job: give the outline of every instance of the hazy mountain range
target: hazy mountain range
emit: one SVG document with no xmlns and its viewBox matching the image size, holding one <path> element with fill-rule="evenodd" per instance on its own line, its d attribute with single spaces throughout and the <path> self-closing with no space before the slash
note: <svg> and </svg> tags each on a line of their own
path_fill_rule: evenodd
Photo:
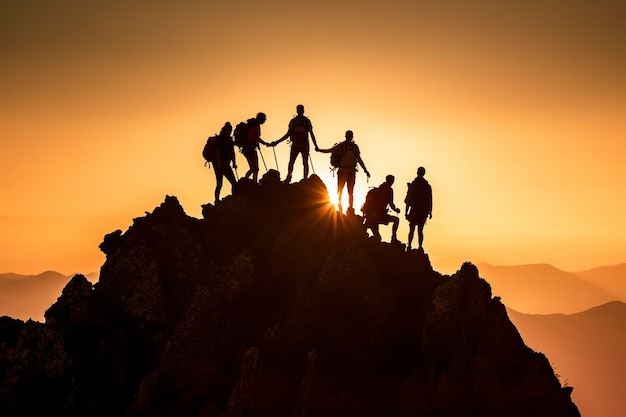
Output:
<svg viewBox="0 0 626 417">
<path fill-rule="evenodd" d="M 494 296 L 499 296 L 507 307 L 517 311 L 529 314 L 552 314 L 556 313 L 569 314 L 580 312 L 612 301 L 619 301 L 626 302 L 626 263 L 612 266 L 605 266 L 578 272 L 565 272 L 547 264 L 536 264 L 513 266 L 495 266 L 485 263 L 477 263 L 481 276 L 490 283 Z"/>
</svg>

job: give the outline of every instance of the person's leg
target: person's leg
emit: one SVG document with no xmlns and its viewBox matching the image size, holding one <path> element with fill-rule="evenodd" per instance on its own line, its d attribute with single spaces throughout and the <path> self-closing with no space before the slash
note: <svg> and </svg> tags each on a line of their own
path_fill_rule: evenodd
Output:
<svg viewBox="0 0 626 417">
<path fill-rule="evenodd" d="M 285 182 L 288 183 L 291 181 L 292 175 L 293 170 L 296 158 L 297 158 L 298 150 L 292 144 L 290 151 L 290 155 L 288 165 L 288 172 L 286 177 Z"/>
<path fill-rule="evenodd" d="M 215 205 L 217 205 L 220 199 L 220 194 L 223 182 L 223 176 L 222 172 L 216 169 L 215 171 L 216 181 L 215 196 L 214 194 L 215 200 Z"/>
<path fill-rule="evenodd" d="M 250 154 L 250 159 L 252 174 L 252 178 L 255 183 L 258 183 L 258 175 L 259 171 L 258 160 L 258 155 L 255 149 Z"/>
<path fill-rule="evenodd" d="M 349 210 L 353 212 L 354 211 L 353 204 L 353 192 L 355 184 L 356 170 L 352 170 L 348 173 L 347 178 L 347 185 L 349 197 Z"/>
<path fill-rule="evenodd" d="M 411 250 L 412 241 L 414 236 L 415 226 L 416 226 L 415 223 L 410 223 L 409 225 L 408 244 L 407 249 L 410 250 Z"/>
<path fill-rule="evenodd" d="M 308 178 L 309 172 L 309 160 L 308 162 L 309 156 L 309 149 L 307 148 L 303 148 L 300 152 L 302 157 L 303 167 L 303 177 L 304 179 Z"/>
<path fill-rule="evenodd" d="M 337 173 L 338 184 L 337 187 L 337 195 L 339 211 L 342 211 L 342 197 L 343 189 L 346 183 L 347 179 L 346 172 L 340 169 Z"/>
<path fill-rule="evenodd" d="M 249 170 L 245 173 L 245 178 L 249 178 L 253 173 L 254 172 L 253 167 L 252 155 L 248 149 L 244 148 L 242 152 L 249 166 Z"/>
<path fill-rule="evenodd" d="M 418 224 L 418 238 L 419 248 L 422 248 L 423 240 L 423 234 L 424 222 L 423 224 L 422 222 Z"/>
<path fill-rule="evenodd" d="M 371 229 L 373 233 L 373 238 L 379 242 L 383 239 L 382 238 L 379 231 L 379 225 L 378 223 L 374 223 L 373 225 L 372 223 Z"/>
<path fill-rule="evenodd" d="M 233 171 L 231 167 L 227 165 L 227 167 L 224 171 L 224 175 L 230 183 L 231 185 L 231 195 L 235 195 L 237 191 L 237 182 Z"/>
<path fill-rule="evenodd" d="M 393 221 L 392 228 L 392 242 L 394 241 L 398 241 L 397 236 L 397 232 L 399 225 L 399 218 L 394 216 L 392 216 L 392 223 Z"/>
</svg>

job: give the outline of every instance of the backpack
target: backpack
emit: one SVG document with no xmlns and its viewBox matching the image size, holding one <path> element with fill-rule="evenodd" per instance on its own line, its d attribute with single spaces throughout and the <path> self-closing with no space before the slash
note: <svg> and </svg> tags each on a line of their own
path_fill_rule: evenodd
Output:
<svg viewBox="0 0 626 417">
<path fill-rule="evenodd" d="M 404 203 L 413 207 L 413 210 L 426 211 L 430 210 L 431 200 L 431 191 L 430 186 L 426 180 L 419 181 L 415 180 L 408 184 L 407 194 L 405 198 Z"/>
<path fill-rule="evenodd" d="M 250 144 L 248 134 L 251 124 L 255 119 L 248 119 L 247 121 L 243 121 L 237 124 L 233 132 L 234 136 L 234 144 L 239 147 L 244 147 Z"/>
<path fill-rule="evenodd" d="M 365 201 L 361 209 L 362 212 L 366 217 L 375 213 L 379 214 L 380 210 L 385 211 L 384 203 L 383 199 L 384 197 L 384 193 L 381 187 L 374 187 L 369 190 L 366 195 Z"/>
<path fill-rule="evenodd" d="M 335 151 L 331 153 L 330 160 L 330 165 L 337 168 L 340 167 L 356 167 L 357 161 L 357 151 L 356 144 L 350 143 L 351 144 L 341 143 L 341 147 L 334 145 Z"/>
<path fill-rule="evenodd" d="M 206 162 L 204 163 L 212 162 L 216 159 L 217 149 L 217 135 L 215 136 L 210 136 L 207 140 L 202 152 L 202 155 Z"/>
<path fill-rule="evenodd" d="M 291 133 L 291 142 L 297 145 L 301 145 L 306 144 L 307 138 L 308 140 L 307 118 L 303 116 L 296 116 L 294 119 L 294 125 L 293 129 Z"/>
</svg>

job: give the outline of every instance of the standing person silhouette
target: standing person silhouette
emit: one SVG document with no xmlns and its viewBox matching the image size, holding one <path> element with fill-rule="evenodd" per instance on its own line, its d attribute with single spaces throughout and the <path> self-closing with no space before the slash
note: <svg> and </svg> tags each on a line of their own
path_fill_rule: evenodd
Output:
<svg viewBox="0 0 626 417">
<path fill-rule="evenodd" d="M 290 156 L 288 166 L 288 172 L 285 180 L 285 184 L 291 181 L 294 164 L 298 154 L 301 154 L 303 165 L 303 179 L 308 178 L 309 168 L 309 134 L 315 147 L 317 148 L 316 140 L 311 122 L 304 114 L 304 106 L 300 104 L 296 106 L 297 115 L 290 120 L 287 132 L 279 139 L 271 143 L 271 146 L 275 146 L 289 137 L 291 142 Z"/>
<path fill-rule="evenodd" d="M 428 218 L 432 219 L 432 189 L 428 181 L 424 178 L 425 172 L 425 167 L 419 167 L 417 171 L 417 176 L 412 182 L 407 184 L 408 188 L 407 194 L 404 201 L 406 205 L 405 210 L 405 216 L 410 226 L 408 238 L 408 243 L 407 250 L 410 251 L 416 224 L 418 228 L 418 239 L 419 249 L 423 250 L 422 246 L 423 242 L 423 229 L 427 219 Z"/>
<path fill-rule="evenodd" d="M 342 211 L 342 195 L 344 186 L 347 185 L 349 200 L 349 207 L 346 214 L 354 214 L 353 201 L 353 192 L 355 183 L 357 167 L 357 162 L 362 168 L 369 179 L 370 175 L 360 155 L 360 151 L 358 146 L 353 139 L 353 131 L 347 130 L 345 134 L 345 140 L 328 149 L 321 149 L 316 146 L 315 150 L 319 152 L 326 153 L 340 154 L 340 159 L 338 165 L 337 177 L 338 181 L 337 186 L 337 194 L 339 211 Z"/>
<path fill-rule="evenodd" d="M 249 165 L 249 170 L 245 173 L 245 178 L 252 176 L 253 182 L 258 183 L 258 174 L 259 170 L 257 148 L 259 148 L 259 142 L 269 147 L 269 143 L 265 142 L 261 137 L 261 126 L 267 119 L 265 113 L 259 112 L 254 119 L 250 119 L 250 123 L 246 137 L 246 144 L 241 149 L 241 151 L 245 157 Z"/>
<path fill-rule="evenodd" d="M 220 203 L 220 194 L 223 182 L 223 177 L 227 178 L 231 185 L 231 192 L 233 196 L 237 191 L 237 182 L 233 170 L 237 168 L 234 149 L 234 143 L 231 136 L 232 130 L 232 125 L 227 121 L 216 138 L 215 148 L 216 148 L 213 164 L 216 178 L 215 199 L 215 207 Z"/>
</svg>

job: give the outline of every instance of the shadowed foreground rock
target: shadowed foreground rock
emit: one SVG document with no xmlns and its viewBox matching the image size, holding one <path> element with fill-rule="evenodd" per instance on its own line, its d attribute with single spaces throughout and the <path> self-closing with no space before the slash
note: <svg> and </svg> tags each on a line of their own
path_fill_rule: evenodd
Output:
<svg viewBox="0 0 626 417">
<path fill-rule="evenodd" d="M 0 416 L 43 415 L 59 416 L 299 416 L 518 416 L 551 417 L 580 415 L 570 398 L 571 388 L 562 387 L 545 357 L 526 347 L 502 305 L 473 265 L 466 263 L 452 277 L 433 272 L 426 254 L 404 252 L 404 247 L 369 241 L 359 218 L 337 214 L 329 202 L 325 186 L 316 176 L 292 185 L 281 184 L 275 175 L 267 175 L 259 186 L 240 180 L 240 195 L 226 199 L 217 207 L 203 206 L 203 220 L 187 216 L 175 197 L 169 197 L 145 217 L 137 218 L 126 232 L 116 231 L 106 236 L 100 247 L 107 257 L 95 286 L 80 275 L 74 277 L 45 315 L 47 323 L 25 322 L 5 317 L 0 319 Z"/>
</svg>

